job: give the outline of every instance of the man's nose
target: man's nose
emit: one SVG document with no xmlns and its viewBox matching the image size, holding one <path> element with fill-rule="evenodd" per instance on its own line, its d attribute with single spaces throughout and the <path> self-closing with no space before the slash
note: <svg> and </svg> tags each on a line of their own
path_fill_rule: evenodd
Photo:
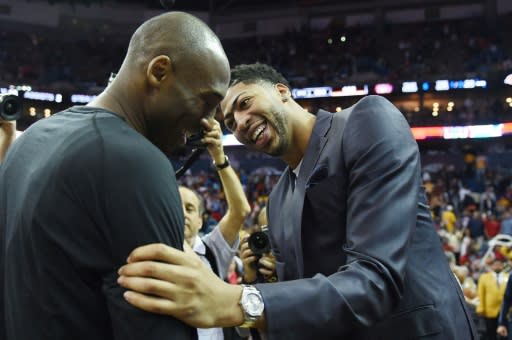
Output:
<svg viewBox="0 0 512 340">
<path fill-rule="evenodd" d="M 234 118 L 236 122 L 236 132 L 241 133 L 245 132 L 250 124 L 250 115 L 244 112 L 235 112 L 234 114 Z"/>
</svg>

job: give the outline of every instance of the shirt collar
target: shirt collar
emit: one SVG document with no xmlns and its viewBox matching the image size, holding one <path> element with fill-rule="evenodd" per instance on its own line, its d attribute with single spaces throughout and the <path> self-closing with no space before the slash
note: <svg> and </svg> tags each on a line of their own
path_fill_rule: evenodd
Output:
<svg viewBox="0 0 512 340">
<path fill-rule="evenodd" d="M 302 158 L 301 160 L 297 166 L 292 170 L 295 175 L 295 178 L 298 178 L 300 170 L 303 160 Z"/>
<path fill-rule="evenodd" d="M 194 251 L 195 252 L 199 255 L 201 255 L 205 256 L 206 252 L 205 244 L 203 242 L 199 235 L 196 235 L 193 247 L 192 247 Z"/>
</svg>

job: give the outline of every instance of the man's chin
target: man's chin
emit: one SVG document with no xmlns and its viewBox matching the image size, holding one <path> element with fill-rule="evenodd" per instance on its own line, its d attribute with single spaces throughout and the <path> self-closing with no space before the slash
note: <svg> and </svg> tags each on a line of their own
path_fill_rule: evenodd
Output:
<svg viewBox="0 0 512 340">
<path fill-rule="evenodd" d="M 250 148 L 251 150 L 266 154 L 266 155 L 274 157 L 281 157 L 284 153 L 285 148 L 282 147 L 274 148 L 269 145 L 267 145 L 262 147 L 252 146 Z"/>
<path fill-rule="evenodd" d="M 157 144 L 157 148 L 161 151 L 167 156 L 174 156 L 172 155 L 180 156 L 181 154 L 185 152 L 183 145 L 182 147 L 176 145 L 170 146 L 169 145 L 163 146 L 158 146 Z"/>
<path fill-rule="evenodd" d="M 185 148 L 185 143 L 183 142 L 176 142 L 178 143 L 173 143 L 173 144 L 168 146 L 166 150 L 167 150 L 166 154 L 169 154 L 181 151 L 182 150 Z"/>
</svg>

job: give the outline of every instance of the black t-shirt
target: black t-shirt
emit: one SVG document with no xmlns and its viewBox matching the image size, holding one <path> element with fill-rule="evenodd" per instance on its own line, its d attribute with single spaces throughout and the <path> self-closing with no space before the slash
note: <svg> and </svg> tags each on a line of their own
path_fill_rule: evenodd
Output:
<svg viewBox="0 0 512 340">
<path fill-rule="evenodd" d="M 0 338 L 9 340 L 42 339 L 156 339 L 163 340 L 196 338 L 196 330 L 173 318 L 144 312 L 129 305 L 122 296 L 123 290 L 117 283 L 117 270 L 124 264 L 129 253 L 137 246 L 158 242 L 182 249 L 184 219 L 173 168 L 165 155 L 118 116 L 105 110 L 88 107 L 73 107 L 32 125 L 12 146 L 0 168 L 0 332 Z"/>
</svg>

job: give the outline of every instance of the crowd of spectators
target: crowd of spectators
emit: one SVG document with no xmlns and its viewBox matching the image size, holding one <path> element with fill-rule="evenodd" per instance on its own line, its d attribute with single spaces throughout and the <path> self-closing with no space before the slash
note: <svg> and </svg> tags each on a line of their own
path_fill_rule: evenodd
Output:
<svg viewBox="0 0 512 340">
<path fill-rule="evenodd" d="M 453 103 L 452 107 L 446 102 L 438 107 L 438 111 L 434 112 L 434 108 L 425 106 L 421 109 L 411 110 L 399 107 L 407 119 L 411 126 L 421 126 L 440 125 L 449 126 L 494 124 L 508 122 L 512 122 L 512 106 L 508 103 L 504 97 L 487 93 L 472 93 L 462 98 L 457 98 L 447 101 Z"/>
<path fill-rule="evenodd" d="M 180 179 L 181 184 L 200 193 L 205 200 L 205 206 L 206 212 L 204 216 L 204 224 L 202 229 L 202 233 L 207 233 L 211 230 L 212 226 L 216 225 L 220 219 L 226 212 L 226 202 L 223 191 L 216 171 L 202 170 L 193 172 L 189 171 Z M 257 224 L 257 217 L 261 209 L 265 206 L 270 192 L 280 177 L 280 173 L 273 168 L 262 167 L 251 173 L 247 173 L 244 169 L 238 169 L 238 174 L 241 182 L 250 204 L 251 208 L 251 212 L 245 223 L 245 227 L 250 228 Z"/>
<path fill-rule="evenodd" d="M 322 30 L 315 31 L 305 28 L 299 31 L 291 31 L 276 37 L 262 37 L 224 42 L 230 58 L 234 63 L 260 60 L 275 66 L 297 87 L 310 86 L 339 86 L 347 81 L 387 81 L 421 79 L 431 79 L 441 75 L 486 74 L 494 70 L 508 70 L 512 68 L 511 49 L 506 37 L 506 30 L 492 29 L 484 24 L 482 19 L 472 19 L 467 20 L 386 25 L 382 27 L 372 25 L 347 28 L 333 24 Z M 504 24 L 507 17 L 503 17 Z"/>
<path fill-rule="evenodd" d="M 86 89 L 98 86 L 106 86 L 109 74 L 114 71 L 121 64 L 125 51 L 126 42 L 108 38 L 101 35 L 64 40 L 59 37 L 41 31 L 34 33 L 4 31 L 0 33 L 0 82 L 10 84 L 29 84 L 33 86 L 39 86 L 43 89 L 47 88 L 62 91 L 68 89 Z"/>
<path fill-rule="evenodd" d="M 261 36 L 238 39 L 225 39 L 223 43 L 232 65 L 261 61 L 274 66 L 290 80 L 292 87 L 318 86 L 325 85 L 337 86 L 363 82 L 394 82 L 415 80 L 462 79 L 466 77 L 492 79 L 493 73 L 501 75 L 512 70 L 512 44 L 505 37 L 512 33 L 511 27 L 500 24 L 512 19 L 512 15 L 500 16 L 496 26 L 485 25 L 482 18 L 446 21 L 435 21 L 377 26 L 360 26 L 345 28 L 334 21 L 323 30 L 304 29 L 291 31 L 275 36 Z M 21 31 L 9 31 L 3 25 L 0 31 L 0 87 L 12 84 L 29 84 L 40 90 L 54 90 L 59 92 L 92 93 L 105 86 L 109 75 L 121 61 L 126 43 L 122 39 L 109 36 L 108 31 L 98 28 L 97 34 L 84 35 L 74 39 L 66 38 L 41 30 L 36 33 L 25 33 Z M 389 98 L 405 115 L 411 126 L 489 124 L 510 121 L 509 117 L 512 112 L 512 104 L 505 102 L 504 97 L 490 90 L 459 90 L 458 95 L 448 100 L 454 104 L 449 108 L 442 102 L 437 114 L 433 115 L 432 103 L 427 103 L 417 98 L 412 98 L 419 104 L 402 106 L 401 101 L 412 101 L 406 97 Z M 317 101 L 312 104 L 334 112 L 341 103 Z M 30 117 L 26 116 L 19 127 L 26 127 L 40 116 Z"/>
<path fill-rule="evenodd" d="M 373 25 L 346 27 L 335 20 L 325 28 L 314 30 L 306 26 L 299 30 L 290 30 L 277 36 L 257 36 L 248 38 L 224 39 L 223 43 L 232 65 L 259 61 L 270 64 L 284 74 L 294 87 L 333 85 L 338 86 L 348 81 L 386 81 L 420 79 L 429 79 L 438 75 L 461 75 L 465 74 L 484 75 L 496 70 L 512 70 L 511 44 L 506 38 L 510 33 L 510 27 L 505 24 L 511 20 L 510 15 L 500 17 L 495 27 L 486 25 L 483 18 L 477 18 L 449 21 L 433 21 L 417 23 Z M 36 33 L 27 33 L 5 30 L 0 33 L 0 82 L 70 85 L 75 86 L 88 85 L 104 86 L 109 74 L 121 61 L 126 43 L 123 39 L 109 36 L 108 32 L 99 29 L 96 33 L 68 39 L 40 30 Z"/>
<path fill-rule="evenodd" d="M 416 98 L 402 98 L 392 97 L 388 98 L 400 109 L 411 126 L 450 126 L 471 125 L 494 124 L 508 122 L 512 122 L 512 96 L 508 94 L 509 102 L 507 102 L 507 97 L 492 91 L 469 91 L 464 94 L 459 93 L 451 98 L 441 98 L 435 101 L 430 100 L 430 103 L 419 106 L 419 100 Z M 328 103 L 320 101 L 308 103 L 310 109 L 315 110 L 321 108 L 333 112 L 342 108 L 339 103 Z M 356 97 L 350 101 L 346 101 L 346 105 L 343 109 L 355 103 L 360 98 Z M 435 110 L 432 102 L 438 103 Z M 409 105 L 412 101 L 416 105 Z"/>
<path fill-rule="evenodd" d="M 423 180 L 434 220 L 448 260 L 463 289 L 468 304 L 474 309 L 476 321 L 484 339 L 493 339 L 492 334 L 485 330 L 486 320 L 497 318 L 511 267 L 512 261 L 512 221 L 512 177 L 510 171 L 497 171 L 488 167 L 486 156 L 467 153 L 464 159 L 464 166 L 458 170 L 455 166 L 445 166 L 435 171 L 424 171 Z M 489 288 L 483 287 L 489 283 L 482 275 L 486 273 L 492 273 L 498 277 L 498 290 L 493 301 L 494 306 L 489 307 Z M 492 326 L 494 332 L 497 326 Z"/>
</svg>

